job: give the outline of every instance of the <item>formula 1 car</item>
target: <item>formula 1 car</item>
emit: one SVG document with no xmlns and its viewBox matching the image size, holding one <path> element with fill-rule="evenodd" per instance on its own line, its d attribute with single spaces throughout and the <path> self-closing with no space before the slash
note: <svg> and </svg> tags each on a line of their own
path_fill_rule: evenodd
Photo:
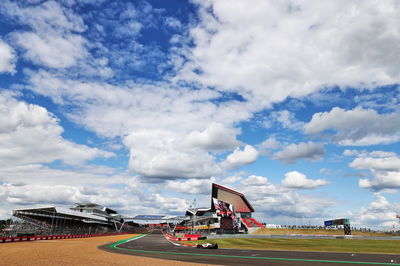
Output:
<svg viewBox="0 0 400 266">
<path fill-rule="evenodd" d="M 196 248 L 211 249 L 218 249 L 218 244 L 206 243 L 202 243 L 204 244 L 196 244 Z"/>
</svg>

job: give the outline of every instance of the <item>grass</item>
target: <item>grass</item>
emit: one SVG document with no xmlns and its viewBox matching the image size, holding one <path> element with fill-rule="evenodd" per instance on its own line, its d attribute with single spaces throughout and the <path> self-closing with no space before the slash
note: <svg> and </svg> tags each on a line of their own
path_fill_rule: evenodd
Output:
<svg viewBox="0 0 400 266">
<path fill-rule="evenodd" d="M 280 235 L 299 234 L 303 234 L 324 235 L 344 235 L 344 233 L 343 229 L 339 230 L 330 230 L 298 229 L 276 228 L 259 228 L 258 230 L 253 233 L 254 234 L 267 234 Z M 397 235 L 399 234 L 384 233 L 368 232 L 356 231 L 352 231 L 352 235 L 373 236 L 388 236 Z"/>
<path fill-rule="evenodd" d="M 347 239 L 281 239 L 247 238 L 239 238 L 235 239 L 215 239 L 196 241 L 188 241 L 188 243 L 202 243 L 206 242 L 213 243 L 217 243 L 220 248 L 254 249 L 281 250 L 304 251 L 338 252 L 353 253 L 366 253 L 389 254 L 400 254 L 400 241 L 396 240 L 369 240 Z"/>
</svg>

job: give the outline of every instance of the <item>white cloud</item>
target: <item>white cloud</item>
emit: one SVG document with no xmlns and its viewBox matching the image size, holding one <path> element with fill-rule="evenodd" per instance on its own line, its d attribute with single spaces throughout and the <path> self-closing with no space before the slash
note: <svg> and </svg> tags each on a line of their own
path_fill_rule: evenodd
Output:
<svg viewBox="0 0 400 266">
<path fill-rule="evenodd" d="M 292 171 L 285 174 L 285 178 L 282 181 L 282 185 L 288 188 L 295 189 L 313 189 L 322 186 L 327 185 L 331 182 L 329 182 L 323 179 L 319 179 L 313 180 L 314 179 L 309 179 L 303 174 L 296 171 Z"/>
<path fill-rule="evenodd" d="M 7 15 L 11 16 L 23 24 L 27 25 L 34 30 L 42 32 L 57 31 L 69 31 L 82 32 L 86 30 L 86 27 L 81 18 L 73 13 L 71 9 L 64 8 L 61 4 L 54 1 L 48 1 L 35 5 L 25 5 L 22 3 L 17 3 L 6 0 L 2 2 L 2 6 L 5 10 Z"/>
<path fill-rule="evenodd" d="M 250 175 L 244 180 L 240 183 L 244 186 L 249 186 L 266 185 L 270 185 L 267 178 L 262 176 Z"/>
<path fill-rule="evenodd" d="M 221 184 L 228 185 L 230 185 L 239 181 L 242 180 L 241 174 L 240 172 L 235 175 L 231 176 L 229 176 L 227 177 L 222 180 L 221 179 Z"/>
<path fill-rule="evenodd" d="M 25 51 L 24 57 L 35 64 L 41 65 L 53 68 L 66 68 L 76 65 L 78 61 L 86 56 L 86 47 L 85 49 L 86 40 L 75 32 L 81 33 L 86 30 L 83 20 L 77 16 L 70 10 L 62 7 L 62 5 L 54 1 L 48 1 L 39 5 L 31 6 L 24 6 L 9 1 L 5 1 L 2 6 L 6 11 L 7 15 L 11 16 L 22 24 L 30 27 L 31 31 L 14 31 L 11 35 L 14 42 Z"/>
<path fill-rule="evenodd" d="M 236 129 L 226 128 L 222 124 L 212 123 L 202 132 L 194 131 L 188 134 L 184 141 L 187 145 L 192 146 L 197 146 L 206 150 L 232 150 L 240 144 L 240 142 L 236 140 L 236 136 L 240 132 Z"/>
<path fill-rule="evenodd" d="M 329 112 L 315 113 L 310 122 L 304 126 L 304 132 L 308 134 L 313 134 L 323 132 L 329 130 L 333 130 L 337 132 L 333 140 L 340 145 L 346 145 L 361 146 L 379 144 L 386 144 L 395 142 L 400 139 L 400 114 L 395 112 L 387 114 L 378 114 L 375 110 L 358 107 L 352 110 L 346 110 L 336 107 Z"/>
<path fill-rule="evenodd" d="M 0 95 L 0 141 L 2 144 L 0 148 L 0 161 L 2 165 L 18 165 L 40 163 L 49 163 L 57 160 L 61 160 L 65 163 L 70 164 L 77 164 L 98 157 L 109 157 L 114 154 L 99 149 L 77 144 L 62 138 L 63 128 L 58 124 L 58 120 L 50 113 L 42 107 L 35 105 L 17 101 L 8 94 L 4 93 Z"/>
<path fill-rule="evenodd" d="M 169 27 L 173 29 L 178 30 L 182 28 L 182 23 L 177 19 L 173 17 L 167 17 L 165 20 L 165 24 Z"/>
<path fill-rule="evenodd" d="M 12 47 L 10 47 L 7 43 L 0 39 L 0 73 L 3 72 L 7 72 L 13 74 L 16 72 L 15 67 L 16 56 L 15 52 Z"/>
<path fill-rule="evenodd" d="M 194 149 L 191 147 L 181 146 L 181 142 L 182 136 L 174 132 L 163 130 L 142 130 L 129 134 L 123 141 L 125 145 L 131 149 L 129 166 L 136 172 L 144 176 L 152 178 L 163 178 L 167 179 L 184 178 L 207 178 L 211 176 L 221 174 L 221 169 L 215 162 L 215 157 L 202 150 Z"/>
<path fill-rule="evenodd" d="M 369 169 L 373 179 L 363 178 L 359 179 L 359 186 L 363 188 L 367 188 L 376 191 L 391 189 L 400 189 L 400 159 L 396 153 L 392 152 L 377 151 L 367 152 L 366 151 L 358 152 L 345 151 L 346 154 L 354 155 L 358 156 L 349 164 L 350 167 L 359 170 Z"/>
<path fill-rule="evenodd" d="M 240 148 L 236 148 L 233 153 L 227 156 L 226 160 L 222 163 L 223 166 L 227 168 L 231 168 L 240 167 L 238 166 L 254 163 L 257 159 L 259 154 L 257 150 L 252 146 L 251 145 L 247 145 L 241 150 Z"/>
<path fill-rule="evenodd" d="M 211 184 L 215 182 L 215 178 L 212 178 L 208 180 L 190 179 L 182 182 L 178 181 L 167 181 L 166 186 L 166 188 L 177 192 L 188 194 L 199 194 L 210 195 L 211 191 Z"/>
<path fill-rule="evenodd" d="M 301 142 L 297 144 L 291 144 L 287 146 L 282 150 L 273 154 L 273 159 L 281 160 L 287 164 L 292 164 L 297 162 L 295 161 L 302 159 L 306 159 L 310 161 L 317 161 L 322 159 L 325 154 L 324 144 L 320 143 L 309 142 L 305 143 Z"/>
<path fill-rule="evenodd" d="M 217 1 L 195 1 L 199 7 L 200 21 L 190 32 L 194 44 L 183 52 L 189 60 L 180 71 L 180 79 L 197 81 L 203 84 L 215 87 L 219 90 L 235 92 L 257 105 L 265 107 L 272 103 L 284 100 L 287 96 L 300 97 L 326 86 L 338 85 L 342 87 L 374 87 L 387 84 L 395 84 L 399 82 L 398 67 L 400 63 L 400 48 L 398 44 L 400 37 L 400 19 L 397 14 L 400 8 L 395 1 L 378 2 L 374 1 L 335 1 L 327 3 L 316 1 L 260 1 L 250 2 L 245 0 L 232 2 L 227 0 Z"/>
<path fill-rule="evenodd" d="M 208 178 L 222 173 L 221 167 L 217 164 L 216 153 L 232 150 L 242 143 L 235 139 L 241 131 L 233 127 L 234 123 L 246 119 L 251 115 L 246 103 L 234 102 L 213 103 L 213 100 L 220 97 L 219 93 L 206 89 L 191 90 L 187 88 L 172 88 L 167 84 L 162 83 L 151 85 L 130 84 L 129 86 L 114 86 L 100 82 L 80 82 L 55 76 L 47 72 L 41 71 L 37 73 L 31 73 L 31 84 L 30 88 L 36 92 L 51 98 L 58 104 L 75 106 L 74 112 L 70 112 L 65 115 L 73 121 L 102 136 L 109 137 L 115 137 L 122 136 L 123 143 L 131 152 L 129 167 L 143 176 L 155 178 Z M 250 163 L 256 152 L 254 148 L 248 148 L 244 151 L 253 156 L 242 163 Z"/>
<path fill-rule="evenodd" d="M 147 207 L 151 207 L 156 210 L 155 214 L 166 213 L 178 214 L 182 215 L 182 210 L 187 210 L 189 207 L 188 201 L 184 199 L 175 197 L 165 197 L 159 194 L 155 194 L 154 197 L 155 197 L 154 201 L 149 201 L 149 203 L 153 206 L 149 206 Z"/>
<path fill-rule="evenodd" d="M 15 43 L 25 50 L 25 58 L 36 64 L 38 64 L 53 68 L 67 68 L 76 65 L 78 60 L 84 57 L 86 53 L 84 46 L 86 40 L 79 35 L 71 34 L 64 36 L 45 34 L 41 35 L 30 32 L 25 32 L 23 33 L 14 34 Z"/>
<path fill-rule="evenodd" d="M 270 183 L 266 177 L 252 175 L 245 179 L 240 183 L 240 187 L 232 187 L 245 195 L 255 209 L 257 217 L 262 216 L 269 220 L 278 219 L 282 224 L 282 219 L 284 220 L 290 217 L 302 217 L 313 218 L 323 216 L 328 208 L 334 205 L 333 201 L 323 196 L 309 195 L 304 195 L 292 190 Z"/>
<path fill-rule="evenodd" d="M 105 169 L 105 167 L 90 167 L 87 169 L 77 168 L 73 170 L 66 170 L 54 169 L 40 165 L 34 165 L 29 165 L 4 167 L 0 168 L 0 200 L 2 203 L 2 210 L 9 210 L 0 213 L 1 217 L 7 216 L 11 216 L 11 210 L 23 207 L 27 205 L 31 207 L 39 207 L 54 204 L 58 206 L 69 207 L 76 202 L 95 202 L 102 205 L 114 208 L 118 211 L 127 215 L 144 214 L 182 214 L 189 206 L 188 201 L 183 198 L 162 196 L 158 191 L 148 191 L 149 186 L 136 177 L 126 172 L 119 173 L 116 169 Z M 164 193 L 165 184 L 161 184 Z"/>
<path fill-rule="evenodd" d="M 369 227 L 389 230 L 393 229 L 393 226 L 398 227 L 398 220 L 396 216 L 400 211 L 400 205 L 397 203 L 392 203 L 387 200 L 384 196 L 379 193 L 374 193 L 375 200 L 369 203 L 368 207 L 363 207 L 357 212 L 349 212 L 349 216 L 352 216 L 351 222 L 353 226 L 362 227 Z"/>
<path fill-rule="evenodd" d="M 294 113 L 285 110 L 282 111 L 272 112 L 271 115 L 272 118 L 278 122 L 281 123 L 284 128 L 287 128 L 293 130 L 299 130 L 303 128 L 304 123 L 297 120 Z"/>
<path fill-rule="evenodd" d="M 373 175 L 373 179 L 369 179 L 363 178 L 359 180 L 359 186 L 363 188 L 367 188 L 372 190 L 374 191 L 378 191 L 388 189 L 399 189 L 400 187 L 400 171 L 371 171 L 372 175 Z"/>
<path fill-rule="evenodd" d="M 396 156 L 389 156 L 385 157 L 381 157 L 379 158 L 373 157 L 363 157 L 357 158 L 350 163 L 349 166 L 355 169 L 370 169 L 388 171 L 400 171 L 400 158 Z"/>
<path fill-rule="evenodd" d="M 275 137 L 270 137 L 258 145 L 257 146 L 257 147 L 261 154 L 268 156 L 272 153 L 272 151 L 280 148 L 283 144 L 278 141 Z"/>
</svg>

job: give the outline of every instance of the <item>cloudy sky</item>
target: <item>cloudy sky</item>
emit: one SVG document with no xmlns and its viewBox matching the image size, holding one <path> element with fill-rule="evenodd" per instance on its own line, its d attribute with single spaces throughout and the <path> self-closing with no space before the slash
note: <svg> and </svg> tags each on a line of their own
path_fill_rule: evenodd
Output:
<svg viewBox="0 0 400 266">
<path fill-rule="evenodd" d="M 0 7 L 0 218 L 9 218 L 13 209 L 54 204 L 68 207 L 75 202 L 96 202 L 113 208 L 125 214 L 183 214 L 196 198 L 196 207 L 209 206 L 211 183 L 214 182 L 245 193 L 257 212 L 253 215 L 263 222 L 281 224 L 322 224 L 325 219 L 349 218 L 355 227 L 400 228 L 395 215 L 400 212 L 400 26 L 400 2 L 387 0 L 367 1 L 244 1 L 212 0 L 175 1 L 36 0 L 16 1 L 2 0 Z"/>
</svg>

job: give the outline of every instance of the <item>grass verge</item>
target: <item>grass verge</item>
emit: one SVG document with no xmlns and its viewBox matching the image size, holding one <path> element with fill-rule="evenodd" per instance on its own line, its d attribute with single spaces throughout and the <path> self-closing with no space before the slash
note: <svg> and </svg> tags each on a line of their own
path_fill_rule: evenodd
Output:
<svg viewBox="0 0 400 266">
<path fill-rule="evenodd" d="M 346 239 L 271 239 L 249 238 L 239 238 L 235 239 L 215 239 L 196 241 L 190 241 L 184 242 L 188 244 L 203 243 L 207 242 L 212 243 L 217 243 L 220 248 L 254 249 L 279 250 L 306 251 L 336 252 L 355 253 L 395 254 L 400 254 L 400 241 L 396 240 L 368 240 Z"/>
<path fill-rule="evenodd" d="M 344 235 L 344 233 L 343 229 L 339 230 L 326 230 L 318 229 L 320 230 L 312 229 L 297 229 L 277 228 L 260 228 L 253 233 L 254 234 L 269 234 L 278 235 L 299 234 L 304 234 L 325 235 Z M 361 231 L 352 231 L 352 235 L 371 236 L 395 236 L 400 235 L 397 233 L 384 233 Z"/>
</svg>

